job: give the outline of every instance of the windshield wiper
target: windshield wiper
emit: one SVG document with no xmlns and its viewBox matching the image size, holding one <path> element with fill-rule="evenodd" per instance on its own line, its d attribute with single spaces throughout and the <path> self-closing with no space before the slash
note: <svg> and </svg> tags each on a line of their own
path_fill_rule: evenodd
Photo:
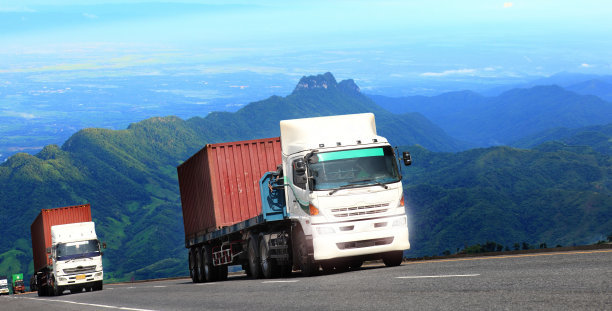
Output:
<svg viewBox="0 0 612 311">
<path fill-rule="evenodd" d="M 328 195 L 332 195 L 336 192 L 340 190 L 350 188 L 365 187 L 373 185 L 377 185 L 383 187 L 384 189 L 388 189 L 387 185 L 380 182 L 376 181 L 373 179 L 366 179 L 362 180 L 352 181 L 353 183 L 341 186 L 330 191 Z M 365 184 L 363 185 L 353 184 L 356 183 L 371 182 L 374 181 L 374 183 L 372 184 Z"/>
</svg>

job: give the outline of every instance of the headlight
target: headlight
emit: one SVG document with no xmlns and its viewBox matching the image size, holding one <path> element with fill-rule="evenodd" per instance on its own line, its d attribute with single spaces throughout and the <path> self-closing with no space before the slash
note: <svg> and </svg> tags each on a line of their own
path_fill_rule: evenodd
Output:
<svg viewBox="0 0 612 311">
<path fill-rule="evenodd" d="M 58 280 L 62 282 L 68 281 L 67 280 L 67 278 L 63 277 L 59 277 L 59 279 Z"/>
<path fill-rule="evenodd" d="M 402 217 L 393 221 L 392 226 L 406 226 L 406 217 Z"/>
<path fill-rule="evenodd" d="M 317 227 L 317 231 L 319 235 L 331 234 L 335 233 L 335 230 L 331 227 Z"/>
</svg>

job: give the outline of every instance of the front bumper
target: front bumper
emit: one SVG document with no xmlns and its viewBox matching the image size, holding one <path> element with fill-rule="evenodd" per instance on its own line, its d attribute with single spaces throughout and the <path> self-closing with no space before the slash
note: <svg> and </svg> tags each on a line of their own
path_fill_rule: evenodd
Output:
<svg viewBox="0 0 612 311">
<path fill-rule="evenodd" d="M 103 271 L 94 271 L 96 272 L 91 272 L 75 274 L 67 275 L 61 275 L 56 278 L 57 284 L 59 286 L 66 286 L 79 285 L 103 280 Z"/>
<path fill-rule="evenodd" d="M 364 220 L 317 225 L 313 224 L 312 227 L 314 258 L 316 260 L 321 260 L 344 257 L 359 256 L 377 254 L 392 251 L 406 250 L 410 248 L 406 215 L 395 216 L 376 218 Z"/>
</svg>

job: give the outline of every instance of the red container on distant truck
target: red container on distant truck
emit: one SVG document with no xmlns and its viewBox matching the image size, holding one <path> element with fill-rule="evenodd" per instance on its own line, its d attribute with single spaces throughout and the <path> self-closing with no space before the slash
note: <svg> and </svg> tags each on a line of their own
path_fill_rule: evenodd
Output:
<svg viewBox="0 0 612 311">
<path fill-rule="evenodd" d="M 31 232 L 34 266 L 34 271 L 39 271 L 50 264 L 51 261 L 48 257 L 46 249 L 52 246 L 51 230 L 51 226 L 73 223 L 88 222 L 92 221 L 91 214 L 90 204 L 70 206 L 50 209 L 43 209 L 31 225 Z"/>
<path fill-rule="evenodd" d="M 204 233 L 219 228 L 232 225 L 259 215 L 262 209 L 259 181 L 265 172 L 274 171 L 281 162 L 281 146 L 280 137 L 272 138 L 214 144 L 208 144 L 177 168 L 180 190 L 186 240 L 194 237 L 199 233 Z"/>
</svg>

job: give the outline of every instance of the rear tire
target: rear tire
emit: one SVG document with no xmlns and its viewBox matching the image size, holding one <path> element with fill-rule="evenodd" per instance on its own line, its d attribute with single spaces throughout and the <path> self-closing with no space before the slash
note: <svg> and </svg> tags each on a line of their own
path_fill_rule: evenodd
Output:
<svg viewBox="0 0 612 311">
<path fill-rule="evenodd" d="M 228 276 L 228 266 L 226 265 L 222 266 L 217 267 L 217 278 L 219 281 L 223 281 L 227 280 Z"/>
<path fill-rule="evenodd" d="M 393 251 L 391 252 L 385 253 L 382 258 L 384 263 L 387 267 L 393 267 L 401 265 L 403 258 L 403 251 Z"/>
<path fill-rule="evenodd" d="M 197 248 L 195 249 L 196 269 L 196 274 L 197 282 L 205 282 L 206 280 L 204 276 L 204 269 L 203 265 L 204 265 L 202 253 L 203 252 L 203 248 Z"/>
<path fill-rule="evenodd" d="M 270 258 L 270 253 L 268 245 L 263 235 L 260 235 L 259 246 L 259 253 L 260 257 L 261 269 L 262 276 L 267 279 L 273 278 L 274 277 L 281 273 L 280 272 L 276 263 L 274 259 Z"/>
<path fill-rule="evenodd" d="M 258 279 L 262 277 L 261 271 L 258 248 L 258 242 L 256 238 L 252 234 L 249 239 L 248 246 L 248 261 L 250 273 L 254 279 Z"/>
<path fill-rule="evenodd" d="M 210 245 L 205 245 L 202 249 L 203 258 L 204 262 L 203 261 L 204 277 L 207 283 L 208 282 L 213 282 L 217 281 L 218 276 L 218 272 L 216 268 L 216 267 L 213 266 L 212 261 L 212 253 Z"/>
<path fill-rule="evenodd" d="M 193 283 L 198 283 L 199 279 L 196 272 L 197 271 L 196 267 L 197 267 L 195 255 L 195 248 L 190 248 L 188 256 L 190 277 L 191 278 Z"/>
</svg>

